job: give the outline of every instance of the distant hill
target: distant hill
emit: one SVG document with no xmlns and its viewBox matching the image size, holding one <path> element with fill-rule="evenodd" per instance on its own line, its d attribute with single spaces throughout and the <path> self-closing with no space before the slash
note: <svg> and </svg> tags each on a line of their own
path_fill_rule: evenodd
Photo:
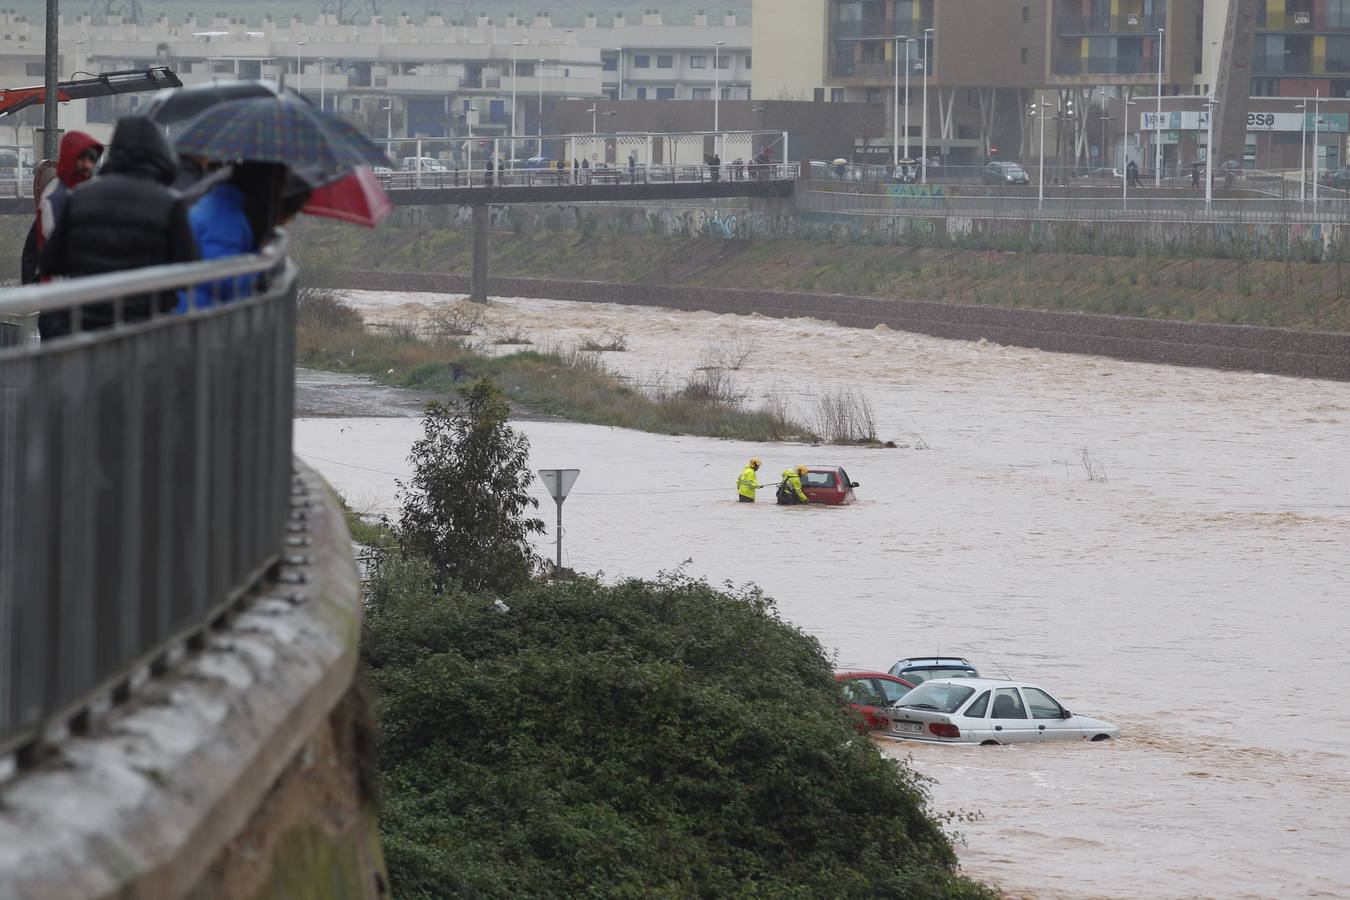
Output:
<svg viewBox="0 0 1350 900">
<path fill-rule="evenodd" d="M 729 3 L 711 3 L 707 0 L 561 0 L 532 3 L 526 0 L 374 0 L 346 0 L 346 9 L 362 11 L 353 15 L 359 20 L 368 18 L 373 8 L 385 16 L 396 16 L 405 11 L 416 21 L 421 21 L 429 12 L 438 11 L 449 20 L 471 20 L 481 11 L 500 23 L 510 11 L 529 19 L 537 9 L 548 8 L 555 25 L 581 25 L 588 12 L 595 12 L 606 25 L 614 14 L 622 12 L 630 21 L 639 20 L 645 9 L 659 8 L 666 23 L 675 24 L 690 23 L 697 12 L 704 9 L 714 19 L 734 11 L 744 24 L 749 22 L 751 0 L 735 0 Z M 232 0 L 228 4 L 217 0 L 140 0 L 144 17 L 149 20 L 166 13 L 175 21 L 194 13 L 201 19 L 211 18 L 217 11 L 258 23 L 269 13 L 276 17 L 289 17 L 293 12 L 310 21 L 325 7 L 338 8 L 344 0 L 297 0 L 280 10 L 274 0 Z M 42 21 L 44 5 L 40 0 L 15 0 L 14 7 L 32 22 Z M 90 12 L 90 4 L 82 2 L 62 3 L 62 13 L 67 21 Z M 110 0 L 112 10 L 130 9 L 130 0 Z M 109 1 L 94 4 L 99 9 L 109 8 Z"/>
</svg>

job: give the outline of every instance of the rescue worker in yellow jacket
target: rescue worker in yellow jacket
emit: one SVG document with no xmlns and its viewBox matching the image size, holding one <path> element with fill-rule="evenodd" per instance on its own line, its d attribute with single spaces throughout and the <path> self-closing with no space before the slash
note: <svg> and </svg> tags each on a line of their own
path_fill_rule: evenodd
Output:
<svg viewBox="0 0 1350 900">
<path fill-rule="evenodd" d="M 779 505 L 794 505 L 807 504 L 809 499 L 802 489 L 801 478 L 806 475 L 808 470 L 806 466 L 800 465 L 793 469 L 784 470 L 782 480 L 777 490 L 776 498 Z"/>
<path fill-rule="evenodd" d="M 757 458 L 752 458 L 737 480 L 738 498 L 739 502 L 748 503 L 756 502 L 756 489 L 765 486 L 757 483 L 757 474 L 762 462 Z"/>
</svg>

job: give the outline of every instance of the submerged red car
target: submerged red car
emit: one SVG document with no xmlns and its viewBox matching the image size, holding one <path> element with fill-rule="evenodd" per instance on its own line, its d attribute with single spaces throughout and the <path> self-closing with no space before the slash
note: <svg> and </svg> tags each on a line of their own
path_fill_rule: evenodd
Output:
<svg viewBox="0 0 1350 900">
<path fill-rule="evenodd" d="M 891 719 L 880 712 L 878 708 L 887 708 L 905 696 L 914 686 L 909 681 L 889 674 L 863 671 L 839 671 L 834 674 L 851 708 L 858 712 L 862 719 L 859 730 L 887 730 L 890 726 Z"/>
<path fill-rule="evenodd" d="M 843 468 L 838 466 L 808 466 L 807 474 L 801 477 L 802 487 L 810 502 L 828 505 L 841 505 L 854 502 L 856 498 L 853 489 L 861 486 L 856 482 L 851 481 Z"/>
</svg>

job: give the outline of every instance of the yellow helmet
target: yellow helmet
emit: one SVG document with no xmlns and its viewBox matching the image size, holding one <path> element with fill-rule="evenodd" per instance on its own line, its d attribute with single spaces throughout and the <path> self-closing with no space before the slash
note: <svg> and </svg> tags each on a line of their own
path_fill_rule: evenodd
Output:
<svg viewBox="0 0 1350 900">
<path fill-rule="evenodd" d="M 758 457 L 750 459 L 749 464 L 751 467 L 757 469 L 761 467 L 761 461 Z"/>
<path fill-rule="evenodd" d="M 804 465 L 799 465 L 796 470 L 798 474 L 803 476 L 809 473 L 808 467 Z"/>
</svg>

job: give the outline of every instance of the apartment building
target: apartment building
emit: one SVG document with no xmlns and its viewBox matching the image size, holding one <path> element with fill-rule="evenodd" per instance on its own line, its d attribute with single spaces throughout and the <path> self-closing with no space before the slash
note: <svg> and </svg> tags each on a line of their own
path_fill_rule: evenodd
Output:
<svg viewBox="0 0 1350 900">
<path fill-rule="evenodd" d="M 1079 166 L 1121 166 L 1129 159 L 1151 169 L 1161 155 L 1164 168 L 1175 172 L 1207 156 L 1207 99 L 1216 81 L 1231 0 L 756 0 L 751 43 L 758 63 L 752 74 L 753 98 L 882 104 L 886 111 L 886 133 L 861 136 L 855 158 L 886 161 L 907 135 L 910 155 L 916 156 L 926 125 L 928 147 L 950 163 L 976 164 L 990 158 L 1029 158 L 1039 151 L 1039 127 L 1027 114 L 1032 105 L 1047 116 L 1048 157 L 1071 157 Z M 1303 97 L 1334 98 L 1317 106 L 1319 165 L 1331 166 L 1345 158 L 1345 119 L 1350 110 L 1350 0 L 1259 0 L 1252 72 L 1252 100 L 1236 98 L 1248 110 L 1244 162 L 1251 168 L 1297 168 L 1305 135 L 1311 149 L 1313 104 L 1303 109 Z M 1078 112 L 1071 120 L 1065 113 L 1071 103 Z"/>
<path fill-rule="evenodd" d="M 84 15 L 61 25 L 61 77 L 77 71 L 94 72 L 168 64 L 187 85 L 234 78 L 282 78 L 328 110 L 358 117 L 376 137 L 442 136 L 528 134 L 553 128 L 547 116 L 553 102 L 565 99 L 711 99 L 715 90 L 725 99 L 747 99 L 750 91 L 750 29 L 731 16 L 714 22 L 702 14 L 693 25 L 666 25 L 654 9 L 632 24 L 620 16 L 604 27 L 591 15 L 580 28 L 556 27 L 546 14 L 529 19 L 451 21 L 433 13 L 417 24 L 406 15 L 351 25 L 324 14 L 314 22 L 265 20 L 259 27 L 225 16 L 172 22 L 165 16 L 143 26 L 112 18 L 98 25 Z M 0 87 L 40 83 L 43 69 L 43 29 L 12 12 L 0 12 Z M 118 117 L 134 112 L 145 97 L 128 95 L 72 104 L 62 109 L 63 128 L 85 128 L 105 138 Z M 16 144 L 32 140 L 19 133 Z"/>
<path fill-rule="evenodd" d="M 917 156 L 926 136 L 931 155 L 939 155 L 952 164 L 977 164 L 992 156 L 1011 158 L 1026 150 L 1027 132 L 1024 111 L 1032 88 L 1044 84 L 1046 0 L 987 2 L 980 0 L 761 0 L 754 5 L 754 50 L 761 63 L 752 77 L 752 92 L 757 99 L 806 99 L 821 102 L 861 102 L 883 104 L 887 110 L 888 134 L 868 136 L 856 155 L 882 161 L 894 154 L 894 143 L 907 143 L 911 156 Z"/>
</svg>

